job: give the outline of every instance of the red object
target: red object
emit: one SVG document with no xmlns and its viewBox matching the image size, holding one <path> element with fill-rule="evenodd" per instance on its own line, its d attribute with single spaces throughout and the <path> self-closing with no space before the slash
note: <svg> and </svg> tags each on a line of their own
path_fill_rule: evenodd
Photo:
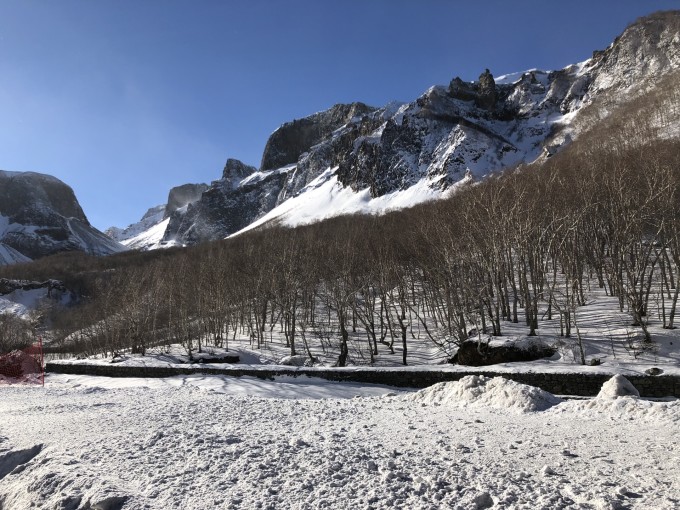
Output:
<svg viewBox="0 0 680 510">
<path fill-rule="evenodd" d="M 0 354 L 0 382 L 12 384 L 17 383 L 42 384 L 44 387 L 44 356 L 43 351 L 42 340 L 40 337 L 38 342 L 22 350 L 15 350 L 9 353 L 4 354 Z"/>
</svg>

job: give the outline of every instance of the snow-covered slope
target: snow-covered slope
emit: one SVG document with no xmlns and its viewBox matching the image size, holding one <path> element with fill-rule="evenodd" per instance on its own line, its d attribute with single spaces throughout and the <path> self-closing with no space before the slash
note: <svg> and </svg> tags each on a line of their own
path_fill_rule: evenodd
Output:
<svg viewBox="0 0 680 510">
<path fill-rule="evenodd" d="M 105 234 L 131 249 L 136 249 L 141 248 L 154 249 L 159 247 L 166 227 L 169 220 L 165 218 L 166 205 L 159 205 L 148 210 L 139 222 L 131 225 L 124 229 L 113 227 L 106 230 Z"/>
<path fill-rule="evenodd" d="M 0 171 L 0 264 L 19 262 L 63 251 L 83 251 L 91 254 L 102 255 L 123 251 L 124 247 L 90 225 L 70 187 L 52 176 L 30 172 L 12 172 Z"/>
<path fill-rule="evenodd" d="M 0 242 L 0 265 L 6 265 L 25 262 L 29 262 L 30 259 L 11 247 L 4 244 Z"/>
<path fill-rule="evenodd" d="M 124 229 L 112 227 L 106 230 L 106 234 L 130 249 L 154 249 L 173 246 L 173 242 L 165 239 L 167 230 L 172 218 L 183 217 L 189 205 L 199 200 L 204 192 L 209 188 L 207 184 L 187 184 L 170 189 L 167 203 L 150 208 L 139 222 L 130 225 Z"/>
<path fill-rule="evenodd" d="M 136 247 L 157 248 L 160 229 L 164 229 L 163 242 L 183 245 L 218 239 L 274 221 L 292 225 L 316 221 L 338 214 L 383 212 L 443 196 L 458 185 L 516 165 L 551 156 L 593 125 L 593 115 L 581 115 L 590 105 L 599 104 L 601 115 L 653 91 L 668 76 L 680 69 L 680 10 L 646 16 L 626 29 L 606 50 L 594 52 L 592 58 L 557 71 L 533 70 L 495 78 L 486 69 L 476 82 L 467 83 L 455 77 L 448 86 L 433 86 L 415 101 L 403 104 L 393 103 L 378 109 L 359 103 L 338 106 L 283 125 L 272 134 L 265 147 L 260 170 L 229 159 L 222 178 L 212 183 L 201 197 L 173 216 L 166 226 L 157 222 L 137 237 Z"/>
</svg>

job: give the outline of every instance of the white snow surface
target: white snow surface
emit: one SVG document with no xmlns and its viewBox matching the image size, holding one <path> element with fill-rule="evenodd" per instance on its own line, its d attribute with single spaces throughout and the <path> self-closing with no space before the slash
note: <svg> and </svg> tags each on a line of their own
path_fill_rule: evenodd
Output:
<svg viewBox="0 0 680 510">
<path fill-rule="evenodd" d="M 511 404 L 505 407 L 438 405 L 393 391 L 307 379 L 270 381 L 186 376 L 166 379 L 141 380 L 49 375 L 45 387 L 0 386 L 0 503 L 3 509 L 56 508 L 83 509 L 135 509 L 368 508 L 451 509 L 500 508 L 526 509 L 587 508 L 673 509 L 679 507 L 680 479 L 676 473 L 680 452 L 680 402 L 653 402 L 629 397 L 561 402 L 542 412 L 517 413 Z M 310 386 L 320 393 L 308 395 Z"/>
<path fill-rule="evenodd" d="M 503 409 L 512 409 L 521 413 L 543 411 L 563 401 L 550 393 L 535 387 L 519 383 L 500 377 L 491 378 L 480 375 L 471 375 L 464 377 L 458 381 L 438 383 L 407 397 L 408 400 L 430 404 L 447 404 L 477 407 L 489 407 Z"/>
<path fill-rule="evenodd" d="M 171 218 L 167 218 L 159 221 L 147 229 L 140 232 L 132 237 L 122 240 L 121 244 L 131 249 L 156 249 L 166 246 L 161 242 Z"/>
<path fill-rule="evenodd" d="M 46 298 L 47 291 L 43 288 L 38 289 L 26 290 L 19 289 L 5 295 L 0 295 L 0 313 L 9 313 L 25 319 L 28 319 L 32 311 L 38 308 L 41 301 Z"/>
<path fill-rule="evenodd" d="M 31 259 L 25 256 L 16 250 L 9 246 L 5 244 L 0 242 L 0 266 L 18 263 L 30 262 Z M 0 224 L 0 230 L 3 228 Z M 0 221 L 2 218 L 0 215 Z"/>
<path fill-rule="evenodd" d="M 604 384 L 601 390 L 598 394 L 598 398 L 605 399 L 617 398 L 627 396 L 639 397 L 640 396 L 639 392 L 628 379 L 621 375 L 618 374 L 614 376 Z"/>
<path fill-rule="evenodd" d="M 461 183 L 456 184 L 443 193 L 437 187 L 437 183 L 441 178 L 424 178 L 410 188 L 393 192 L 373 199 L 368 188 L 357 192 L 339 183 L 336 175 L 337 167 L 328 169 L 299 192 L 299 194 L 287 200 L 247 227 L 228 237 L 232 237 L 266 224 L 272 222 L 288 226 L 296 226 L 308 224 L 344 214 L 380 214 L 390 211 L 406 208 L 428 201 L 447 196 Z M 467 183 L 471 179 L 465 178 L 462 183 Z"/>
<path fill-rule="evenodd" d="M 0 243 L 0 266 L 18 263 L 28 262 L 32 260 L 13 248 L 1 242 Z M 0 239 L 2 239 L 5 234 L 18 226 L 11 223 L 9 218 L 0 214 Z"/>
</svg>

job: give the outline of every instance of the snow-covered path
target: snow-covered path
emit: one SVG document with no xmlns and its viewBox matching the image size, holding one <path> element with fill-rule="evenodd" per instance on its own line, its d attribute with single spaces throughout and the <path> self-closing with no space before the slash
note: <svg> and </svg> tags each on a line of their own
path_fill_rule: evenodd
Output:
<svg viewBox="0 0 680 510">
<path fill-rule="evenodd" d="M 285 398 L 225 394 L 226 383 L 177 380 L 126 382 L 107 379 L 50 376 L 46 387 L 0 387 L 0 509 L 19 510 L 26 508 L 99 509 L 320 508 L 532 508 L 609 508 L 672 509 L 680 506 L 680 402 L 654 403 L 630 398 L 562 402 L 543 412 L 523 412 L 513 399 L 513 388 L 497 388 L 509 398 L 487 400 L 482 407 L 469 403 L 435 403 L 414 393 L 387 393 L 389 389 L 309 381 L 317 389 L 287 387 Z M 244 380 L 250 393 L 277 396 L 275 382 Z M 332 395 L 356 398 L 319 398 Z"/>
</svg>

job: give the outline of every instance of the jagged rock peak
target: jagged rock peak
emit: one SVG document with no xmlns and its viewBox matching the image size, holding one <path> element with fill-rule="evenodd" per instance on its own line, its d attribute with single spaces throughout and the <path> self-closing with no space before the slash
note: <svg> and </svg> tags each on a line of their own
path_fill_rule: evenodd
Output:
<svg viewBox="0 0 680 510">
<path fill-rule="evenodd" d="M 496 103 L 498 99 L 498 93 L 494 78 L 489 69 L 486 69 L 479 77 L 478 82 L 465 82 L 460 77 L 456 77 L 449 83 L 448 94 L 452 98 L 464 101 L 474 101 L 478 107 L 488 111 L 494 111 L 496 107 Z"/>
<path fill-rule="evenodd" d="M 296 163 L 301 155 L 330 135 L 334 131 L 346 124 L 355 117 L 373 112 L 377 109 L 358 102 L 348 104 L 338 104 L 327 110 L 299 119 L 284 124 L 271 135 L 266 144 L 261 164 L 262 171 L 280 168 L 290 164 Z"/>
<path fill-rule="evenodd" d="M 149 220 L 151 218 L 155 218 L 159 216 L 159 213 L 164 213 L 166 206 L 164 205 L 160 205 L 153 207 L 149 208 L 146 212 L 142 217 L 141 221 Z M 106 233 L 108 234 L 108 230 Z"/>
<path fill-rule="evenodd" d="M 229 158 L 226 163 L 223 172 L 222 179 L 230 181 L 241 181 L 241 180 L 257 171 L 257 169 L 253 166 L 247 165 L 237 159 Z"/>
<path fill-rule="evenodd" d="M 495 81 L 492 74 L 490 72 L 487 68 L 479 77 L 479 91 L 476 100 L 478 106 L 488 111 L 492 111 L 495 107 L 497 97 Z"/>
<path fill-rule="evenodd" d="M 478 87 L 473 83 L 465 82 L 460 77 L 456 77 L 450 82 L 449 89 L 449 95 L 454 98 L 465 101 L 471 101 L 476 99 Z"/>
</svg>

